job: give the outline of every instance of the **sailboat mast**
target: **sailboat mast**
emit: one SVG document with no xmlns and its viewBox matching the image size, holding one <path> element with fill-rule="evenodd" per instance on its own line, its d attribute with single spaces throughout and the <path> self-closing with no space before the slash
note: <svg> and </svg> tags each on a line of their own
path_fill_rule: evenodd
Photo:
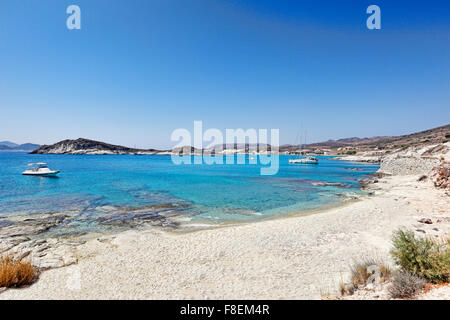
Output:
<svg viewBox="0 0 450 320">
<path fill-rule="evenodd" d="M 301 157 L 302 147 L 302 132 L 300 127 L 299 132 L 299 138 L 300 136 L 299 143 L 299 158 Z"/>
<path fill-rule="evenodd" d="M 308 144 L 307 143 L 307 131 L 305 128 L 305 136 L 304 145 Z"/>
</svg>

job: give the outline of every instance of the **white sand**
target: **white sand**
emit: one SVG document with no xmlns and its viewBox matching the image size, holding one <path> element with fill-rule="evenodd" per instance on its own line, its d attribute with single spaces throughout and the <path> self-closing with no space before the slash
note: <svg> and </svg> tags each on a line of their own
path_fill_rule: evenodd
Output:
<svg viewBox="0 0 450 320">
<path fill-rule="evenodd" d="M 292 217 L 179 235 L 168 234 L 149 229 L 148 231 L 128 231 L 113 237 L 90 241 L 78 248 L 79 264 L 47 271 L 42 274 L 39 281 L 28 288 L 7 290 L 0 295 L 0 299 L 205 299 L 320 299 L 322 294 L 333 293 L 340 279 L 348 277 L 348 268 L 353 259 L 365 256 L 379 256 L 389 262 L 390 238 L 394 230 L 401 226 L 425 230 L 427 235 L 449 236 L 450 198 L 443 190 L 437 190 L 428 182 L 417 182 L 417 176 L 388 177 L 373 186 L 382 190 L 376 190 L 376 195 L 346 206 L 307 216 Z M 434 223 L 429 226 L 416 221 L 424 217 L 431 218 Z"/>
</svg>

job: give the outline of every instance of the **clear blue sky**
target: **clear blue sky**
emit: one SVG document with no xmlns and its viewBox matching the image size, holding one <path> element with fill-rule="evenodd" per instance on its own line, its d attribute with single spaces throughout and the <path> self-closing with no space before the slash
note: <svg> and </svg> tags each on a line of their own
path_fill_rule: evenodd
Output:
<svg viewBox="0 0 450 320">
<path fill-rule="evenodd" d="M 294 143 L 300 125 L 308 129 L 309 142 L 355 136 L 400 135 L 450 123 L 450 1 L 357 1 L 173 0 L 50 0 L 40 1 L 22 0 L 12 1 L 0 0 L 0 139 L 18 142 L 53 143 L 63 139 L 83 137 L 131 146 L 164 148 L 174 145 L 170 140 L 171 131 L 180 127 L 191 129 L 195 120 L 203 120 L 205 127 L 226 128 L 280 128 L 281 143 Z M 82 30 L 66 29 L 66 7 L 71 4 L 79 5 L 82 11 Z M 382 30 L 366 29 L 366 7 L 374 3 L 381 7 Z"/>
</svg>

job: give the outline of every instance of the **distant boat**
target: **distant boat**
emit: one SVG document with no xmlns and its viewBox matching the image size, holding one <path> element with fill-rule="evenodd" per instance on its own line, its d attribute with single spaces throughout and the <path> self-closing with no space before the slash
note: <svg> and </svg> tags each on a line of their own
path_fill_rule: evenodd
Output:
<svg viewBox="0 0 450 320">
<path fill-rule="evenodd" d="M 299 154 L 299 158 L 295 159 L 289 159 L 289 163 L 292 164 L 318 164 L 318 160 L 316 157 L 310 156 L 302 157 L 302 151 L 301 138 L 300 136 L 300 141 L 299 150 L 300 148 Z M 305 132 L 305 145 L 306 143 L 306 130 Z"/>
<path fill-rule="evenodd" d="M 308 156 L 304 158 L 292 159 L 289 160 L 289 163 L 294 164 L 318 164 L 318 159 L 315 157 Z"/>
<path fill-rule="evenodd" d="M 27 164 L 30 168 L 21 173 L 24 175 L 30 175 L 37 176 L 50 177 L 55 176 L 61 171 L 57 170 L 53 170 L 49 169 L 46 163 L 39 162 L 41 163 L 33 163 Z"/>
</svg>

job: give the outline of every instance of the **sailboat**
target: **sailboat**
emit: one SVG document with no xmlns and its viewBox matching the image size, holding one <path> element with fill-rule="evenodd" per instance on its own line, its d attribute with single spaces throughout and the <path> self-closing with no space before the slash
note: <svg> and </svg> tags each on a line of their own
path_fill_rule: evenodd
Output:
<svg viewBox="0 0 450 320">
<path fill-rule="evenodd" d="M 318 160 L 316 157 L 310 156 L 307 155 L 307 156 L 302 157 L 302 151 L 301 153 L 302 148 L 301 141 L 301 136 L 300 139 L 300 143 L 299 147 L 300 149 L 299 158 L 295 159 L 289 159 L 289 163 L 292 164 L 318 164 Z M 306 143 L 306 130 L 305 132 L 305 145 Z"/>
<path fill-rule="evenodd" d="M 310 156 L 306 156 L 308 157 L 293 159 L 289 159 L 289 163 L 294 164 L 318 164 L 318 160 L 316 157 Z"/>
</svg>

